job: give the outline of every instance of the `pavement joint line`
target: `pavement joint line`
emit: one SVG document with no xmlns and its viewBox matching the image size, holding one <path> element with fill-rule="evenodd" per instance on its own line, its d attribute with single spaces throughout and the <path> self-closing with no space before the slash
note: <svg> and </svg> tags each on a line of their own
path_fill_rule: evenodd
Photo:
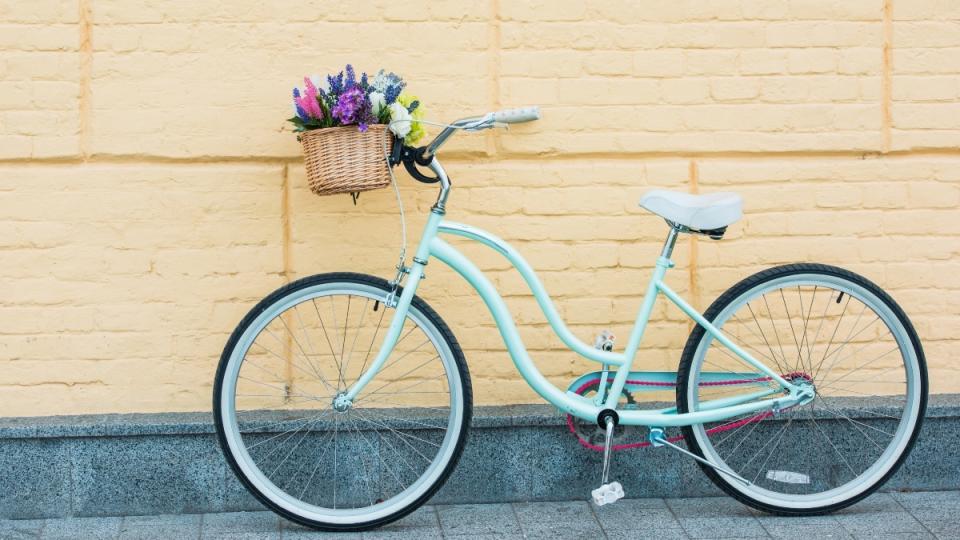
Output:
<svg viewBox="0 0 960 540">
<path fill-rule="evenodd" d="M 667 498 L 663 498 L 661 499 L 675 521 L 676 521 L 684 535 L 688 538 L 691 538 L 690 534 L 684 526 L 679 516 L 677 515 L 672 506 Z"/>
<path fill-rule="evenodd" d="M 588 505 L 591 513 L 594 519 L 597 523 L 599 527 L 605 538 L 609 538 L 608 534 L 604 526 L 602 521 L 596 512 L 596 505 L 591 502 L 593 501 L 588 501 Z"/>
<path fill-rule="evenodd" d="M 443 529 L 442 523 L 440 519 L 439 512 L 436 505 L 430 505 L 429 507 L 432 512 L 434 519 L 436 523 L 437 529 L 439 531 L 442 538 L 446 538 L 446 535 Z"/>
<path fill-rule="evenodd" d="M 523 525 L 519 517 L 516 507 L 516 503 L 512 502 L 510 504 L 511 511 L 517 524 L 520 534 L 522 538 L 526 538 L 527 536 L 524 530 Z"/>
<path fill-rule="evenodd" d="M 756 511 L 753 507 L 748 507 L 751 517 L 758 523 L 760 527 L 765 533 L 769 538 L 773 538 L 773 535 L 769 529 L 763 524 L 763 520 L 758 519 L 756 515 Z"/>
<path fill-rule="evenodd" d="M 939 539 L 939 535 L 935 534 L 920 518 L 912 513 L 909 508 L 902 503 L 899 498 L 894 496 L 890 493 L 890 498 L 909 515 L 917 521 L 925 531 L 934 537 Z"/>
</svg>

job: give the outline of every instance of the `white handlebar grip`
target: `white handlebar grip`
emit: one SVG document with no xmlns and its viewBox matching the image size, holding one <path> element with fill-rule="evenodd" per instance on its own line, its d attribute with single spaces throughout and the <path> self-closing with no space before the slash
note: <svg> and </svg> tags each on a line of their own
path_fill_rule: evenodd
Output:
<svg viewBox="0 0 960 540">
<path fill-rule="evenodd" d="M 494 121 L 502 123 L 518 123 L 536 120 L 540 119 L 540 110 L 538 106 L 533 106 L 524 108 L 506 109 L 493 113 Z"/>
</svg>

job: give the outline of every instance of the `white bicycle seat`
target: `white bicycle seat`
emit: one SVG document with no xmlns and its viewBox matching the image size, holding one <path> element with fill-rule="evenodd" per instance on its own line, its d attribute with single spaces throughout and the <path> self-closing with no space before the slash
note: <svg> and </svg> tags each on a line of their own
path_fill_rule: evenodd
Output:
<svg viewBox="0 0 960 540">
<path fill-rule="evenodd" d="M 665 190 L 651 190 L 644 194 L 640 201 L 640 206 L 674 223 L 695 230 L 713 230 L 725 227 L 739 220 L 742 216 L 742 199 L 738 194 L 730 192 L 722 192 L 699 195 Z"/>
</svg>

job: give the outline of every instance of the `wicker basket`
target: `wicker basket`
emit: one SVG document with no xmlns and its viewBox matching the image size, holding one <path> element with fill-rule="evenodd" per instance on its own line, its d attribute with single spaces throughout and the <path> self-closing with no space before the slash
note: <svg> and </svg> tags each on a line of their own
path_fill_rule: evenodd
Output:
<svg viewBox="0 0 960 540">
<path fill-rule="evenodd" d="M 303 149 L 307 179 L 310 188 L 316 195 L 329 195 L 343 193 L 354 193 L 382 188 L 388 186 L 391 180 L 387 159 L 384 154 L 386 141 L 386 151 L 390 153 L 393 143 L 393 137 L 386 133 L 387 126 L 383 124 L 373 124 L 364 132 L 359 131 L 357 126 L 348 126 L 309 130 L 299 134 Z"/>
</svg>

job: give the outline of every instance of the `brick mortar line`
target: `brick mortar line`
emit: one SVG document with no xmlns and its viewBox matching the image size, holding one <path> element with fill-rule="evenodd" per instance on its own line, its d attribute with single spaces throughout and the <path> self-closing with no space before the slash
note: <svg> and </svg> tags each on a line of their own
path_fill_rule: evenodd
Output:
<svg viewBox="0 0 960 540">
<path fill-rule="evenodd" d="M 281 193 L 281 240 L 282 252 L 281 256 L 282 272 L 286 283 L 289 283 L 293 274 L 292 257 L 290 197 L 289 165 L 284 164 L 282 172 Z"/>
<path fill-rule="evenodd" d="M 79 0 L 78 4 L 79 16 L 79 46 L 80 58 L 78 119 L 79 135 L 79 150 L 83 161 L 86 162 L 90 156 L 90 131 L 92 72 L 93 51 L 92 36 L 93 29 L 91 0 Z"/>
<path fill-rule="evenodd" d="M 501 29 L 500 8 L 499 0 L 491 0 L 490 22 L 487 26 L 488 40 L 488 93 L 490 97 L 490 110 L 498 110 L 501 106 L 500 81 L 502 72 L 500 59 L 502 39 Z M 498 153 L 502 150 L 500 137 L 496 130 L 488 130 L 485 135 L 487 151 L 488 154 Z"/>
<path fill-rule="evenodd" d="M 700 303 L 700 299 L 698 283 L 698 260 L 699 248 L 697 235 L 689 235 L 689 256 L 688 269 L 689 289 L 693 306 L 702 311 Z M 697 161 L 691 160 L 689 164 L 689 189 L 692 194 L 699 194 L 699 169 Z M 693 325 L 693 320 L 688 320 L 688 329 L 692 331 Z"/>
<path fill-rule="evenodd" d="M 763 160 L 790 159 L 877 159 L 949 157 L 960 158 L 960 147 L 905 150 L 893 150 L 889 152 L 844 150 L 833 151 L 707 152 L 642 152 L 539 154 L 502 153 L 494 156 L 463 153 L 449 153 L 444 159 L 449 163 L 469 163 L 483 165 L 512 162 L 562 162 L 592 160 L 623 161 L 652 160 Z M 294 165 L 302 163 L 302 157 L 240 156 L 236 157 L 226 156 L 178 157 L 123 155 L 99 155 L 93 154 L 85 158 L 80 157 L 22 158 L 0 158 L 0 166 L 46 166 L 96 164 L 115 165 L 196 165 L 208 164 L 221 165 L 235 164 L 264 165 Z"/>
<path fill-rule="evenodd" d="M 290 283 L 293 275 L 291 232 L 289 165 L 284 163 L 282 172 L 280 221 L 281 229 L 281 260 L 282 272 L 285 283 Z M 289 398 L 289 390 L 292 386 L 294 377 L 293 369 L 294 365 L 294 360 L 292 336 L 288 334 L 284 342 L 283 354 L 286 359 L 284 367 L 285 393 Z"/>
<path fill-rule="evenodd" d="M 892 142 L 892 60 L 893 38 L 893 0 L 884 0 L 883 7 L 883 18 L 882 22 L 883 30 L 881 87 L 882 98 L 881 105 L 881 142 L 882 154 L 890 153 Z"/>
</svg>

